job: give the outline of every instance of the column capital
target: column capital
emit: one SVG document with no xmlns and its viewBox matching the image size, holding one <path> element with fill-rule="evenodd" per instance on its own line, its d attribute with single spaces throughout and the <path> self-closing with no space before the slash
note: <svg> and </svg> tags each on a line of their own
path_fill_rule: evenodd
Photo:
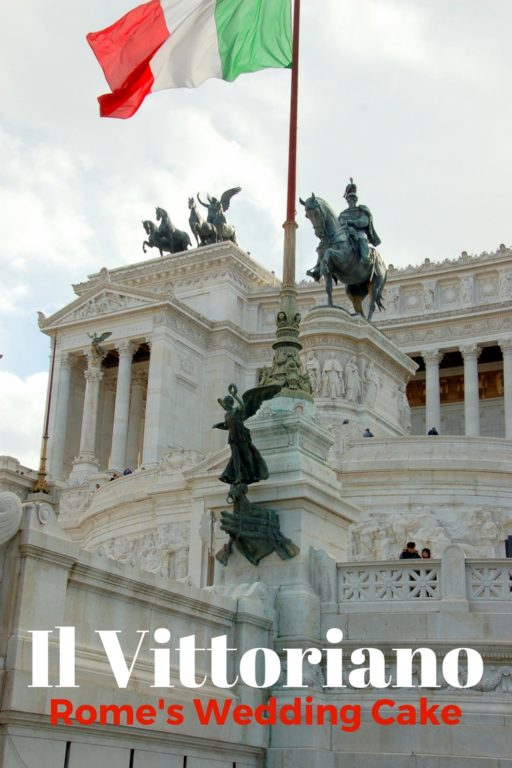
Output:
<svg viewBox="0 0 512 768">
<path fill-rule="evenodd" d="M 133 385 L 143 386 L 144 388 L 147 384 L 148 378 L 148 371 L 140 371 L 134 370 L 136 371 L 132 371 L 132 381 Z"/>
<path fill-rule="evenodd" d="M 59 364 L 60 368 L 70 371 L 76 362 L 76 358 L 72 354 L 68 352 L 63 352 L 60 357 Z"/>
<path fill-rule="evenodd" d="M 464 360 L 469 359 L 478 359 L 481 351 L 481 347 L 475 343 L 469 343 L 471 344 L 461 345 L 459 348 L 460 353 L 461 353 Z"/>
<path fill-rule="evenodd" d="M 116 347 L 119 353 L 119 357 L 125 357 L 132 356 L 138 348 L 138 344 L 130 340 L 124 340 L 126 341 L 119 342 Z"/>
<path fill-rule="evenodd" d="M 84 376 L 87 382 L 93 383 L 94 382 L 98 382 L 102 380 L 103 374 L 101 367 L 93 365 L 88 367 L 84 372 Z"/>
<path fill-rule="evenodd" d="M 434 349 L 430 350 L 425 350 L 421 352 L 421 355 L 427 365 L 439 365 L 444 356 L 444 352 L 443 352 L 438 349 Z"/>
<path fill-rule="evenodd" d="M 498 344 L 501 349 L 503 355 L 512 353 L 512 336 L 511 338 L 499 339 L 497 341 Z"/>
</svg>

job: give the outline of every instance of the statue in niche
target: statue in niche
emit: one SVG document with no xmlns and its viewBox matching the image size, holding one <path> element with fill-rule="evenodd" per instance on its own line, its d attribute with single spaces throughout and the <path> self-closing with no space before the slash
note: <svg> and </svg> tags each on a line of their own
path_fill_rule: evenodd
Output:
<svg viewBox="0 0 512 768">
<path fill-rule="evenodd" d="M 376 371 L 373 361 L 370 360 L 366 365 L 363 374 L 364 396 L 364 402 L 369 408 L 373 408 L 376 400 L 377 394 L 381 386 L 381 380 Z"/>
<path fill-rule="evenodd" d="M 237 245 L 236 235 L 234 226 L 228 224 L 224 213 L 229 209 L 231 198 L 242 190 L 240 186 L 226 190 L 219 198 L 213 197 L 207 194 L 208 203 L 202 202 L 198 192 L 197 201 L 208 210 L 207 223 L 211 224 L 215 229 L 217 242 L 230 240 Z"/>
<path fill-rule="evenodd" d="M 321 365 L 314 352 L 310 352 L 306 358 L 305 367 L 310 380 L 312 392 L 314 395 L 319 393 L 321 385 Z"/>
<path fill-rule="evenodd" d="M 411 428 L 411 412 L 404 384 L 397 387 L 397 395 L 399 418 L 400 423 L 406 432 L 409 432 Z"/>
<path fill-rule="evenodd" d="M 341 397 L 345 394 L 345 387 L 343 377 L 343 370 L 340 362 L 335 357 L 330 357 L 324 364 L 322 372 L 322 396 L 334 399 Z"/>
<path fill-rule="evenodd" d="M 354 356 L 348 360 L 345 366 L 344 372 L 346 392 L 346 400 L 353 402 L 358 402 L 361 394 L 361 380 L 358 368 Z"/>
<path fill-rule="evenodd" d="M 473 284 L 471 278 L 464 278 L 461 282 L 461 304 L 471 304 L 473 297 Z"/>
<path fill-rule="evenodd" d="M 93 334 L 87 333 L 88 337 L 91 339 L 91 343 L 90 347 L 91 357 L 93 364 L 97 364 L 97 361 L 101 359 L 104 356 L 105 352 L 101 345 L 103 341 L 104 341 L 112 335 L 112 332 L 105 332 L 99 336 L 95 331 Z"/>
<path fill-rule="evenodd" d="M 306 273 L 317 281 L 324 277 L 328 302 L 328 306 L 334 306 L 332 296 L 333 282 L 337 284 L 338 280 L 345 284 L 347 294 L 352 303 L 356 313 L 363 315 L 362 302 L 366 296 L 370 295 L 370 305 L 368 313 L 368 321 L 372 318 L 375 308 L 384 309 L 382 293 L 387 277 L 387 269 L 380 255 L 373 246 L 377 246 L 381 242 L 373 226 L 372 214 L 367 206 L 357 205 L 357 188 L 351 177 L 344 194 L 348 207 L 337 216 L 327 202 L 313 193 L 306 201 L 299 199 L 305 208 L 305 215 L 312 223 L 315 233 L 320 240 L 317 250 L 318 257 L 316 265 Z"/>
<path fill-rule="evenodd" d="M 435 297 L 435 289 L 433 283 L 426 283 L 423 288 L 422 299 L 423 308 L 428 311 L 434 309 Z"/>
</svg>

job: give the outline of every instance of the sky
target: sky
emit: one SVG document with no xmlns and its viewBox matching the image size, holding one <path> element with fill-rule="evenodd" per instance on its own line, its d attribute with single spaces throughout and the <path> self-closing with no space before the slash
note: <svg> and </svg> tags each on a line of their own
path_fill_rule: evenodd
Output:
<svg viewBox="0 0 512 768">
<path fill-rule="evenodd" d="M 37 466 L 42 431 L 50 342 L 37 328 L 37 310 L 50 315 L 75 298 L 71 285 L 100 270 L 155 257 L 154 252 L 142 253 L 142 219 L 154 219 L 155 206 L 164 207 L 179 228 L 188 229 L 187 198 L 196 193 L 219 195 L 227 188 L 240 185 L 243 191 L 233 199 L 227 219 L 236 226 L 239 244 L 267 268 L 281 273 L 283 228 L 286 206 L 287 146 L 290 72 L 272 69 L 243 77 L 230 84 L 212 80 L 197 89 L 168 90 L 149 96 L 138 113 L 128 121 L 99 119 L 96 97 L 108 90 L 101 71 L 85 40 L 86 33 L 106 27 L 137 4 L 134 0 L 29 0 L 8 5 L 0 33 L 0 255 L 2 270 L 0 310 L 0 453 L 16 456 L 24 465 Z M 321 195 L 338 211 L 344 208 L 342 194 L 351 175 L 357 183 L 360 202 L 371 207 L 384 261 L 397 266 L 456 258 L 463 250 L 473 253 L 495 250 L 500 243 L 512 244 L 512 116 L 510 46 L 512 2 L 503 0 L 302 0 L 297 184 L 298 196 Z M 316 241 L 310 224 L 298 209 L 297 280 L 315 261 Z"/>
</svg>

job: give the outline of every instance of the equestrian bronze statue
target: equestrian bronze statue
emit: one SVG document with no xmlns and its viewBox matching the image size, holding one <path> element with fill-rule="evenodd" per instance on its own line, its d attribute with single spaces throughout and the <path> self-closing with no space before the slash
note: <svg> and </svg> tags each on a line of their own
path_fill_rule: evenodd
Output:
<svg viewBox="0 0 512 768">
<path fill-rule="evenodd" d="M 333 306 L 333 283 L 343 282 L 346 287 L 346 292 L 352 303 L 356 313 L 364 316 L 362 304 L 367 295 L 370 299 L 368 321 L 372 318 L 376 306 L 383 310 L 382 294 L 387 276 L 387 268 L 375 247 L 381 242 L 374 230 L 372 212 L 365 206 L 357 204 L 357 189 L 351 178 L 344 195 L 348 206 L 338 217 L 328 203 L 314 194 L 305 200 L 299 199 L 305 208 L 305 215 L 312 223 L 315 233 L 320 240 L 317 250 L 318 256 L 317 264 L 306 272 L 317 281 L 324 277 L 328 302 L 328 306 Z"/>
</svg>

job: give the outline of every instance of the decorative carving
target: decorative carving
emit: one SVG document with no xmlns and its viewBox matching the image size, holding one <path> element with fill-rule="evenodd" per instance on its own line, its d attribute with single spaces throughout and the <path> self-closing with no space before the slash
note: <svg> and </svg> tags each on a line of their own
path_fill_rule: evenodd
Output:
<svg viewBox="0 0 512 768">
<path fill-rule="evenodd" d="M 233 503 L 233 512 L 221 511 L 220 529 L 229 534 L 229 540 L 216 555 L 216 559 L 226 566 L 234 546 L 238 549 L 247 560 L 254 565 L 258 565 L 261 560 L 275 551 L 282 560 L 291 559 L 299 553 L 300 549 L 281 533 L 280 529 L 279 516 L 275 511 L 252 503 L 246 497 L 247 487 L 244 483 L 235 483 L 230 486 L 229 502 Z"/>
<path fill-rule="evenodd" d="M 137 536 L 124 536 L 112 538 L 93 548 L 100 556 L 104 556 L 115 561 L 139 567 L 143 570 L 171 578 L 177 579 L 186 577 L 188 572 L 189 526 L 185 524 L 173 524 L 163 526 L 146 534 Z"/>
<path fill-rule="evenodd" d="M 405 385 L 398 385 L 397 390 L 397 395 L 399 419 L 401 425 L 407 433 L 411 431 L 411 412 L 406 392 Z"/>
<path fill-rule="evenodd" d="M 347 601 L 372 601 L 414 600 L 428 598 L 440 599 L 439 577 L 439 566 L 432 564 L 427 566 L 423 565 L 421 560 L 414 560 L 414 567 L 406 567 L 400 566 L 384 568 L 378 566 L 344 567 L 338 569 L 338 598 L 340 602 Z"/>
<path fill-rule="evenodd" d="M 373 361 L 369 360 L 364 368 L 363 377 L 363 384 L 364 392 L 363 399 L 368 408 L 372 408 L 374 407 L 378 392 L 382 385 L 382 381 L 375 368 Z"/>
<path fill-rule="evenodd" d="M 64 318 L 61 322 L 66 322 L 74 320 L 83 319 L 99 315 L 148 304 L 147 300 L 129 296 L 108 292 L 90 299 L 83 305 L 75 310 Z"/>
<path fill-rule="evenodd" d="M 336 399 L 345 395 L 345 385 L 343 375 L 343 371 L 341 363 L 335 357 L 330 357 L 325 361 L 322 372 L 321 387 L 321 393 L 323 397 L 329 397 L 332 399 Z"/>
<path fill-rule="evenodd" d="M 435 304 L 435 295 L 436 283 L 433 281 L 429 281 L 423 285 L 423 288 L 421 296 L 421 303 L 424 310 L 429 311 L 433 309 Z"/>
<path fill-rule="evenodd" d="M 361 395 L 361 379 L 357 365 L 354 356 L 347 361 L 345 366 L 344 373 L 346 392 L 345 396 L 347 401 L 358 403 Z"/>
<path fill-rule="evenodd" d="M 321 386 L 321 365 L 315 353 L 311 352 L 306 356 L 305 367 L 311 384 L 312 394 L 315 395 L 319 393 Z"/>
<path fill-rule="evenodd" d="M 160 471 L 164 474 L 170 474 L 184 471 L 194 466 L 204 459 L 204 454 L 198 450 L 179 448 L 175 448 L 163 454 L 159 464 Z"/>
<path fill-rule="evenodd" d="M 20 498 L 15 494 L 8 491 L 0 492 L 0 546 L 5 544 L 15 536 L 21 524 L 22 514 L 22 504 Z"/>
<path fill-rule="evenodd" d="M 460 294 L 461 304 L 465 306 L 474 303 L 474 292 L 473 277 L 466 277 L 461 280 L 460 287 Z"/>
<path fill-rule="evenodd" d="M 407 540 L 415 540 L 421 547 L 425 546 L 430 548 L 434 557 L 439 557 L 446 546 L 452 543 L 461 545 L 467 557 L 479 557 L 494 558 L 502 556 L 505 522 L 504 511 L 484 507 L 466 511 L 463 516 L 458 514 L 456 519 L 440 522 L 436 513 L 428 506 L 419 506 L 410 513 L 398 514 L 374 513 L 360 523 L 352 525 L 349 530 L 350 549 L 352 558 L 356 560 L 379 560 L 396 559 Z"/>
</svg>

